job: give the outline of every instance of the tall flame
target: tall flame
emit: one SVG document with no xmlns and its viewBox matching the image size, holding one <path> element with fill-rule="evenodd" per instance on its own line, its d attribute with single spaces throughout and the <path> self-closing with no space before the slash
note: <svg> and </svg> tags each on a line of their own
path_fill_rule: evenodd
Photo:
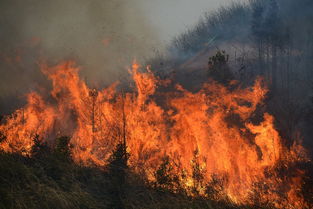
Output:
<svg viewBox="0 0 313 209">
<path fill-rule="evenodd" d="M 261 104 L 268 90 L 262 86 L 262 80 L 258 78 L 252 87 L 244 89 L 232 87 L 226 87 L 212 81 L 206 83 L 201 90 L 195 93 L 189 91 L 178 85 L 166 91 L 158 91 L 158 87 L 165 82 L 157 78 L 148 68 L 146 72 L 139 72 L 140 65 L 134 63 L 131 72 L 135 85 L 134 90 L 124 94 L 117 92 L 114 85 L 99 91 L 90 88 L 78 77 L 78 69 L 73 62 L 65 62 L 53 67 L 42 66 L 42 72 L 52 81 L 51 100 L 44 99 L 42 95 L 35 92 L 29 93 L 27 105 L 8 117 L 5 123 L 0 126 L 0 132 L 7 137 L 0 145 L 1 149 L 10 152 L 30 153 L 34 136 L 38 134 L 41 138 L 51 144 L 58 135 L 66 135 L 71 136 L 71 147 L 74 160 L 86 164 L 106 165 L 108 158 L 114 148 L 125 135 L 130 156 L 129 164 L 135 171 L 144 173 L 149 181 L 155 181 L 155 173 L 165 158 L 169 158 L 172 166 L 171 172 L 176 175 L 181 186 L 190 194 L 195 190 L 200 195 L 208 195 L 207 188 L 214 188 L 214 198 L 221 199 L 227 199 L 238 204 L 253 204 L 257 201 L 262 204 L 271 203 L 278 208 L 303 208 L 307 205 L 299 192 L 303 183 L 303 171 L 297 171 L 296 177 L 279 176 L 276 171 L 280 165 L 291 165 L 304 159 L 301 156 L 303 148 L 299 145 L 288 148 L 282 144 L 282 140 L 274 125 L 274 117 L 265 112 L 262 117 L 255 117 L 256 113 L 260 112 L 257 107 Z M 197 183 L 195 179 L 195 167 L 197 167 L 201 181 Z"/>
</svg>

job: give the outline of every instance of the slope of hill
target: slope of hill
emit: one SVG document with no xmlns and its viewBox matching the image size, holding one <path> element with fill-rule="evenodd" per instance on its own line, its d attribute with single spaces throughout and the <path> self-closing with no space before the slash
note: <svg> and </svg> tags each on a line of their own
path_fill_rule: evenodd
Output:
<svg viewBox="0 0 313 209">
<path fill-rule="evenodd" d="M 26 157 L 16 154 L 11 154 L 0 152 L 0 208 L 3 209 L 103 209 L 161 209 L 181 209 L 185 208 L 210 209 L 234 209 L 238 208 L 229 203 L 215 202 L 199 198 L 194 198 L 190 197 L 185 194 L 175 194 L 167 190 L 155 187 L 146 183 L 137 175 L 128 170 L 125 184 L 117 183 L 115 177 L 105 168 L 86 167 L 75 164 L 69 160 L 55 153 L 50 153 L 40 157 L 32 158 Z M 121 191 L 121 185 L 124 185 Z"/>
</svg>

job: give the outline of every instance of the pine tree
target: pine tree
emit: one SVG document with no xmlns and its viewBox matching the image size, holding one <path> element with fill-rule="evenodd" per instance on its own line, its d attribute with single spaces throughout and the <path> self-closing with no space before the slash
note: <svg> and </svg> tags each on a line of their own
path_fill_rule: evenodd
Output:
<svg viewBox="0 0 313 209">
<path fill-rule="evenodd" d="M 57 143 L 54 150 L 55 153 L 58 158 L 65 161 L 70 161 L 72 160 L 71 155 L 71 151 L 69 146 L 70 138 L 71 137 L 63 136 L 58 138 L 57 139 L 56 141 Z"/>
<path fill-rule="evenodd" d="M 169 158 L 170 157 L 165 157 L 162 161 L 162 162 L 157 171 L 155 172 L 156 184 L 158 187 L 163 188 L 167 187 L 171 188 L 173 185 L 173 181 L 174 181 L 172 176 L 171 173 L 173 169 L 170 163 Z"/>
<path fill-rule="evenodd" d="M 112 208 L 121 209 L 125 208 L 122 200 L 125 195 L 125 191 L 127 172 L 128 167 L 127 163 L 129 158 L 129 154 L 127 153 L 127 149 L 126 144 L 122 142 L 118 144 L 110 157 L 108 167 L 108 173 L 111 179 L 112 183 L 110 188 L 109 189 L 111 196 L 112 194 L 111 199 L 112 200 L 111 205 Z"/>
</svg>

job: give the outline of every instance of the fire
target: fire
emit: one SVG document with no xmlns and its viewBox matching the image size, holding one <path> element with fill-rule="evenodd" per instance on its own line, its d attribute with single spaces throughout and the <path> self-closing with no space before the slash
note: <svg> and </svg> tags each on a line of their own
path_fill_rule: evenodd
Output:
<svg viewBox="0 0 313 209">
<path fill-rule="evenodd" d="M 36 134 L 53 146 L 55 138 L 59 135 L 71 136 L 70 142 L 74 160 L 86 164 L 106 165 L 107 161 L 115 146 L 125 137 L 130 155 L 129 164 L 135 171 L 145 174 L 149 181 L 155 181 L 155 174 L 166 158 L 171 168 L 169 172 L 177 177 L 179 184 L 187 193 L 208 196 L 212 198 L 229 200 L 237 204 L 271 203 L 278 208 L 303 208 L 307 206 L 300 193 L 305 173 L 299 169 L 293 177 L 280 176 L 276 170 L 283 166 L 287 167 L 297 162 L 305 160 L 303 147 L 297 144 L 289 148 L 282 143 L 282 139 L 274 126 L 274 117 L 267 113 L 261 113 L 258 109 L 268 91 L 262 84 L 262 80 L 258 78 L 252 87 L 244 89 L 234 86 L 226 87 L 213 81 L 207 82 L 200 91 L 193 93 L 178 85 L 159 92 L 159 87 L 170 83 L 170 81 L 163 81 L 156 77 L 149 68 L 144 72 L 140 72 L 140 66 L 134 62 L 131 73 L 135 86 L 133 91 L 122 93 L 116 90 L 116 84 L 99 91 L 89 88 L 78 76 L 78 69 L 73 62 L 65 62 L 53 67 L 41 66 L 43 73 L 52 81 L 52 88 L 49 99 L 35 92 L 28 94 L 27 106 L 15 111 L 0 127 L 0 132 L 7 138 L 0 143 L 1 150 L 29 154 Z M 255 116 L 263 114 L 263 117 Z"/>
</svg>

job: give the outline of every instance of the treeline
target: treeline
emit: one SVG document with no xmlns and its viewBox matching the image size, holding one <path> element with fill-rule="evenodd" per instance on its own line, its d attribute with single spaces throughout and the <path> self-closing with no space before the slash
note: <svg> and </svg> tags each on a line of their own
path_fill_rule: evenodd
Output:
<svg viewBox="0 0 313 209">
<path fill-rule="evenodd" d="M 172 43 L 169 46 L 169 50 L 173 59 L 177 59 L 183 62 L 206 47 L 218 48 L 220 45 L 230 43 L 249 44 L 251 48 L 249 49 L 250 56 L 245 57 L 246 63 L 251 65 L 249 70 L 253 71 L 253 75 L 264 75 L 270 83 L 273 90 L 282 89 L 287 89 L 289 93 L 292 91 L 298 91 L 294 87 L 301 83 L 303 87 L 301 90 L 309 91 L 310 87 L 310 82 L 313 77 L 313 18 L 313 2 L 309 0 L 250 0 L 249 3 L 235 3 L 221 8 L 215 12 L 203 15 L 198 24 L 173 39 Z M 237 59 L 240 58 L 239 50 Z"/>
</svg>

